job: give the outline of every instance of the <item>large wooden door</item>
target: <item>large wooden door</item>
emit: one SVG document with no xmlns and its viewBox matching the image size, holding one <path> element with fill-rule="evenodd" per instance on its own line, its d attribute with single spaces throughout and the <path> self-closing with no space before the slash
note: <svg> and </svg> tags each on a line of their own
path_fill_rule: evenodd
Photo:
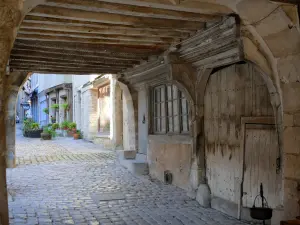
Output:
<svg viewBox="0 0 300 225">
<path fill-rule="evenodd" d="M 255 198 L 259 193 L 261 183 L 263 184 L 264 192 L 264 196 L 266 197 L 269 207 L 274 208 L 280 205 L 280 175 L 277 170 L 277 159 L 279 156 L 278 136 L 274 125 L 260 124 L 245 124 L 245 162 L 244 171 L 243 194 L 242 202 L 244 207 L 252 207 L 254 202 Z M 259 198 L 256 205 L 262 205 Z"/>
<path fill-rule="evenodd" d="M 243 64 L 241 65 L 233 65 L 222 69 L 211 75 L 206 88 L 204 100 L 204 120 L 205 152 L 207 169 L 206 172 L 208 183 L 213 197 L 217 197 L 238 204 L 240 203 L 240 194 L 241 182 L 243 173 L 242 169 L 243 154 L 241 130 L 241 117 L 274 117 L 269 93 L 261 74 L 255 68 L 252 64 Z"/>
</svg>

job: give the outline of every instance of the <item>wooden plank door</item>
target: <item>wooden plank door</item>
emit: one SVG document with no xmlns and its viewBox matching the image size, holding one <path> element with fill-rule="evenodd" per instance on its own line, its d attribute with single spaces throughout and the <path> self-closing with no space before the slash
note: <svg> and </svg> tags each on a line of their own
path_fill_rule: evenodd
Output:
<svg viewBox="0 0 300 225">
<path fill-rule="evenodd" d="M 264 196 L 266 197 L 269 207 L 274 208 L 280 205 L 280 201 L 281 175 L 277 173 L 277 159 L 279 156 L 279 151 L 277 133 L 274 125 L 260 124 L 246 124 L 245 131 L 245 167 L 244 171 L 243 194 L 243 200 L 242 198 L 243 207 L 252 207 L 254 202 L 255 198 L 259 193 L 261 183 L 263 184 L 264 192 Z M 257 200 L 257 205 L 261 206 L 261 201 Z"/>
</svg>

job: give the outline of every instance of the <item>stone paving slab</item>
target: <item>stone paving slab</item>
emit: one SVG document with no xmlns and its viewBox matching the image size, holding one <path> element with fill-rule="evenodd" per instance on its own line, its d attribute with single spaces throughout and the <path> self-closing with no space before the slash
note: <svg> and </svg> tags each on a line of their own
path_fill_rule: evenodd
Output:
<svg viewBox="0 0 300 225">
<path fill-rule="evenodd" d="M 20 155 L 20 164 L 16 169 L 7 169 L 8 188 L 10 196 L 9 202 L 10 224 L 15 225 L 62 225 L 66 224 L 91 225 L 222 225 L 241 225 L 245 223 L 220 213 L 214 210 L 201 208 L 197 202 L 187 197 L 186 192 L 173 186 L 167 185 L 155 180 L 150 180 L 146 176 L 142 178 L 134 176 L 116 162 L 114 153 L 99 149 L 97 154 L 97 146 L 83 141 L 77 142 L 59 140 L 40 144 L 40 140 L 29 140 L 19 137 L 17 141 L 17 156 Z M 92 196 L 106 196 L 112 197 L 95 201 Z M 124 198 L 113 198 L 112 193 L 122 193 Z M 34 146 L 34 150 L 27 149 L 23 155 L 19 151 L 26 149 L 26 145 L 30 147 Z M 38 157 L 34 154 L 39 151 L 43 151 Z M 43 160 L 35 162 L 39 157 Z"/>
</svg>

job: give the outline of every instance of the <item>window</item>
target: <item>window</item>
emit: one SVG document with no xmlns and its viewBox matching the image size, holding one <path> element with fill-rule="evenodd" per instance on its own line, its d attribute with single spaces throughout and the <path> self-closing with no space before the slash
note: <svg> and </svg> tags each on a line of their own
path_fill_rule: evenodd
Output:
<svg viewBox="0 0 300 225">
<path fill-rule="evenodd" d="M 171 133 L 185 133 L 189 131 L 189 110 L 187 100 L 183 93 L 174 85 L 161 85 L 153 89 L 153 100 L 154 104 L 153 111 L 153 123 L 154 133 L 160 134 Z"/>
</svg>

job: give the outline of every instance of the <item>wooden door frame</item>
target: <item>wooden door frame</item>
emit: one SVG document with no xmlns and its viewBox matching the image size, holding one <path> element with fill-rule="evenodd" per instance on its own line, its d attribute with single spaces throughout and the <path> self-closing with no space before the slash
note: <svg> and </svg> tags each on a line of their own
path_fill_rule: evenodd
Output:
<svg viewBox="0 0 300 225">
<path fill-rule="evenodd" d="M 241 117 L 241 136 L 240 141 L 241 151 L 243 155 L 242 160 L 240 171 L 241 171 L 241 179 L 239 193 L 238 212 L 238 219 L 241 219 L 242 204 L 243 192 L 244 177 L 245 163 L 245 139 L 246 125 L 249 124 L 257 124 L 272 125 L 276 125 L 276 118 L 274 117 Z"/>
</svg>

